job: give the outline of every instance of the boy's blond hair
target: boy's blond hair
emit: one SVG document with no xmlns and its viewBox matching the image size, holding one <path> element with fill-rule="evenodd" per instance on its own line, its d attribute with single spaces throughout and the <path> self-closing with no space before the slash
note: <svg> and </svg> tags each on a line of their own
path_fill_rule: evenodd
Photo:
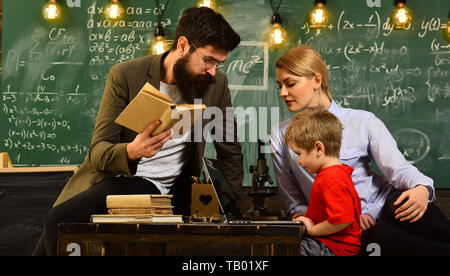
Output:
<svg viewBox="0 0 450 276">
<path fill-rule="evenodd" d="M 296 146 L 307 151 L 309 153 L 314 147 L 317 140 L 324 144 L 326 156 L 330 156 L 339 158 L 342 136 L 342 132 L 343 128 L 341 123 L 337 117 L 322 107 L 314 107 L 310 108 L 307 108 L 295 115 L 292 119 L 288 127 L 284 136 L 284 143 L 289 146 L 290 142 Z"/>
</svg>

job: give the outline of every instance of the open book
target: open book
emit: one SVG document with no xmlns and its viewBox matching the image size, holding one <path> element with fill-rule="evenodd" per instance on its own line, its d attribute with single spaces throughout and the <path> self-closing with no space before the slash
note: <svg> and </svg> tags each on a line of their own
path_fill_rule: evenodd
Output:
<svg viewBox="0 0 450 276">
<path fill-rule="evenodd" d="M 161 124 L 152 133 L 153 136 L 173 127 L 177 122 L 181 121 L 182 125 L 179 129 L 179 133 L 175 133 L 175 135 L 182 135 L 189 129 L 196 120 L 200 118 L 206 108 L 205 104 L 184 104 L 176 105 L 166 96 L 150 84 L 146 83 L 142 88 L 138 94 L 127 106 L 116 119 L 115 122 L 136 132 L 140 133 L 151 123 L 156 120 L 160 120 Z"/>
</svg>

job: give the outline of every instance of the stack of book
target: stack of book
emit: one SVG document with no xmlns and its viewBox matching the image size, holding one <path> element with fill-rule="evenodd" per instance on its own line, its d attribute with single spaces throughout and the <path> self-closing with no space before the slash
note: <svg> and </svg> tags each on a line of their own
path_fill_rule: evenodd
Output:
<svg viewBox="0 0 450 276">
<path fill-rule="evenodd" d="M 182 223 L 183 221 L 181 215 L 174 215 L 172 209 L 171 201 L 172 195 L 162 195 L 141 194 L 137 195 L 108 195 L 106 198 L 106 205 L 108 209 L 108 214 L 97 214 L 91 215 L 91 222 L 94 223 Z"/>
</svg>

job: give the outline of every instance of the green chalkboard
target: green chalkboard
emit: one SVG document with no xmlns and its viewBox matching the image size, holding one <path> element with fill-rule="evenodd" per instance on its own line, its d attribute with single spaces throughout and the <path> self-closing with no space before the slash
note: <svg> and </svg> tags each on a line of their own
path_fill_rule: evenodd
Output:
<svg viewBox="0 0 450 276">
<path fill-rule="evenodd" d="M 450 187 L 446 172 L 450 171 L 450 96 L 449 81 L 450 47 L 444 36 L 450 4 L 447 0 L 419 1 L 409 0 L 407 5 L 413 12 L 413 21 L 409 30 L 393 30 L 389 19 L 394 8 L 392 0 L 363 0 L 359 1 L 333 0 L 326 5 L 330 18 L 326 28 L 319 31 L 310 28 L 305 19 L 313 7 L 313 0 L 284 0 L 279 9 L 288 37 L 288 44 L 275 50 L 266 43 L 272 12 L 269 0 L 216 0 L 219 10 L 241 36 L 243 42 L 229 57 L 224 71 L 228 76 L 239 133 L 243 148 L 245 169 L 257 162 L 257 139 L 268 140 L 271 126 L 291 116 L 280 97 L 275 81 L 275 61 L 283 53 L 292 47 L 303 44 L 311 46 L 324 56 L 330 71 L 330 86 L 335 99 L 341 106 L 369 110 L 383 120 L 398 142 L 399 148 L 406 158 L 426 174 L 434 178 L 436 187 Z M 196 0 L 172 0 L 166 8 L 161 1 L 159 7 L 151 0 L 120 0 L 125 9 L 125 18 L 116 22 L 105 20 L 104 8 L 109 0 L 58 0 L 63 9 L 63 20 L 58 23 L 49 23 L 42 18 L 41 10 L 46 1 L 4 0 L 0 125 L 0 151 L 8 151 L 15 166 L 44 166 L 66 164 L 80 164 L 88 150 L 97 112 L 108 71 L 114 64 L 149 54 L 158 12 L 165 9 L 162 21 L 169 40 L 173 35 L 182 9 L 197 4 Z M 208 144 L 206 154 L 213 158 L 215 154 L 212 144 Z M 248 172 L 244 179 L 244 185 L 249 186 L 252 178 Z M 273 169 L 268 154 L 270 173 Z"/>
</svg>

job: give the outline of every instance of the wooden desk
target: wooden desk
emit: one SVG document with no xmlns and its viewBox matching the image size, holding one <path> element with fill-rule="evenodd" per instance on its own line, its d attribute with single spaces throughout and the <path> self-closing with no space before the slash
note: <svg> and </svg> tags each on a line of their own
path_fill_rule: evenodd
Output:
<svg viewBox="0 0 450 276">
<path fill-rule="evenodd" d="M 304 232 L 304 226 L 233 225 L 217 224 L 149 224 L 96 224 L 81 223 L 77 224 L 58 224 L 58 256 L 72 255 L 91 256 L 119 255 L 124 256 L 142 255 L 165 256 L 299 256 L 301 236 Z"/>
</svg>

